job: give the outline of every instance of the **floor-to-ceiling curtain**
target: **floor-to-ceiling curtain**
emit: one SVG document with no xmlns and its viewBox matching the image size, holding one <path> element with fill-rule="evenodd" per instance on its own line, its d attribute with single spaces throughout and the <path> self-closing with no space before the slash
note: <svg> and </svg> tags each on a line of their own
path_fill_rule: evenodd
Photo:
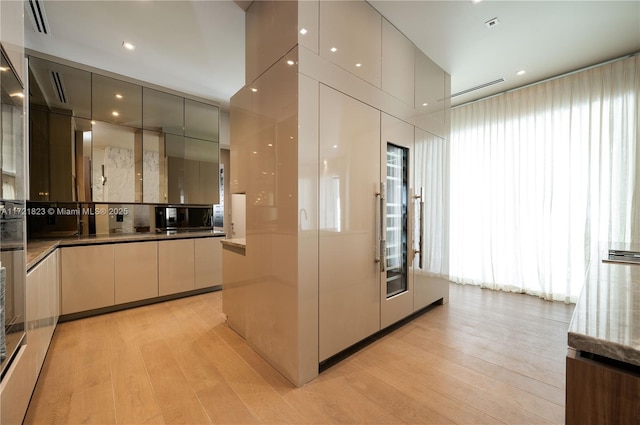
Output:
<svg viewBox="0 0 640 425">
<path fill-rule="evenodd" d="M 640 130 L 640 56 L 631 57 L 453 109 L 451 138 L 450 277 L 453 282 L 476 284 L 489 288 L 530 293 L 549 299 L 574 302 L 578 296 L 589 260 L 599 257 L 602 243 L 613 242 L 639 243 L 640 239 L 639 207 L 640 183 L 638 137 Z"/>
</svg>

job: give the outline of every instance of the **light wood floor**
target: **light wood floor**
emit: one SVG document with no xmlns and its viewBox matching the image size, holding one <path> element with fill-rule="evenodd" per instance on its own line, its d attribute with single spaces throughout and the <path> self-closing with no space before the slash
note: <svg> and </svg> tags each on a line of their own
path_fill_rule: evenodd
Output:
<svg viewBox="0 0 640 425">
<path fill-rule="evenodd" d="M 526 295 L 495 292 L 474 287 L 451 285 L 450 304 L 437 307 L 322 373 L 317 379 L 299 389 L 294 387 L 244 344 L 243 340 L 225 325 L 221 309 L 221 292 L 211 293 L 62 324 L 58 325 L 24 423 L 28 424 L 210 424 L 329 424 L 338 423 L 387 424 L 531 424 L 564 423 L 565 359 L 567 330 L 573 306 L 548 302 Z"/>
</svg>

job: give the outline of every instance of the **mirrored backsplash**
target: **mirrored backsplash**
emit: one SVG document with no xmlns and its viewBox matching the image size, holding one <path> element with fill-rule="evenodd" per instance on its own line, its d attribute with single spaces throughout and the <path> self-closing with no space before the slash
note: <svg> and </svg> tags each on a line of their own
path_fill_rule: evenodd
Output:
<svg viewBox="0 0 640 425">
<path fill-rule="evenodd" d="M 91 203 L 74 203 L 28 202 L 26 209 L 28 239 L 61 238 L 98 235 L 127 235 L 134 234 L 216 230 L 223 231 L 222 217 L 214 216 L 214 206 L 206 207 L 189 207 L 178 205 Z"/>
</svg>

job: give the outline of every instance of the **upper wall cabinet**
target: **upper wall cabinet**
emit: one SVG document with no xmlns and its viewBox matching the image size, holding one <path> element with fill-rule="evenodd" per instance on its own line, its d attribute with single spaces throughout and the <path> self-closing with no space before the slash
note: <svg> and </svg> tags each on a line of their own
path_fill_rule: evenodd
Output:
<svg viewBox="0 0 640 425">
<path fill-rule="evenodd" d="M 396 28 L 383 18 L 382 27 L 382 90 L 391 95 L 399 99 L 408 105 L 414 105 L 415 48 L 412 42 L 408 39 Z"/>
<path fill-rule="evenodd" d="M 90 72 L 59 64 L 34 57 L 29 58 L 30 97 L 29 101 L 31 105 L 36 105 L 44 107 L 54 113 L 89 119 L 93 116 L 91 110 L 92 104 L 91 92 L 92 88 L 92 77 Z"/>
<path fill-rule="evenodd" d="M 143 89 L 144 106 L 143 111 L 143 129 L 166 134 L 184 135 L 184 99 L 178 96 L 145 87 Z"/>
<path fill-rule="evenodd" d="M 218 203 L 219 107 L 128 82 L 34 57 L 30 59 L 30 146 L 31 200 L 38 201 L 73 202 L 213 204 Z"/>
<path fill-rule="evenodd" d="M 30 142 L 29 156 L 30 190 L 29 199 L 33 201 L 47 201 L 52 200 L 64 202 L 91 201 L 90 167 L 91 151 L 91 73 L 86 71 L 32 57 L 29 61 L 29 89 L 30 94 L 29 133 Z"/>
<path fill-rule="evenodd" d="M 99 75 L 94 73 L 92 76 L 92 90 L 91 94 L 92 102 L 92 120 L 138 128 L 142 128 L 142 87 L 138 85 Z"/>
<path fill-rule="evenodd" d="M 444 111 L 447 105 L 447 97 L 445 94 L 445 72 L 416 47 L 415 52 L 415 109 L 424 112 L 439 122 L 444 123 L 445 119 Z"/>
<path fill-rule="evenodd" d="M 184 111 L 185 120 L 184 135 L 187 137 L 215 142 L 218 142 L 218 133 L 219 111 L 217 107 L 191 100 L 185 98 Z"/>
<path fill-rule="evenodd" d="M 366 2 L 356 1 L 329 1 L 320 3 L 320 55 L 351 73 L 358 76 L 376 87 L 380 88 L 381 82 L 381 15 Z"/>
<path fill-rule="evenodd" d="M 246 11 L 245 26 L 247 30 L 245 37 L 245 78 L 247 84 L 255 80 L 280 58 L 296 45 L 298 32 L 297 25 L 298 1 L 254 1 Z"/>
</svg>

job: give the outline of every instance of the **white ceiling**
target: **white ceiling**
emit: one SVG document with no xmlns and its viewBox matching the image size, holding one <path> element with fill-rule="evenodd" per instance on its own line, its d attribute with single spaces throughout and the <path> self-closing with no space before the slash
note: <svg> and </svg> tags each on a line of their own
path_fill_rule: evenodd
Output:
<svg viewBox="0 0 640 425">
<path fill-rule="evenodd" d="M 640 51 L 640 0 L 614 1 L 499 1 L 485 0 L 476 4 L 468 0 L 432 1 L 370 0 L 371 4 L 452 77 L 451 91 L 455 93 L 501 78 L 506 82 L 453 98 L 453 104 L 462 103 L 632 53 Z M 49 0 L 44 2 L 52 35 L 36 34 L 27 16 L 25 40 L 27 48 L 216 101 L 226 108 L 231 96 L 244 85 L 244 11 L 232 1 L 214 0 L 182 1 L 79 1 Z M 126 39 L 136 45 L 136 50 L 130 53 L 121 46 Z M 483 24 L 496 16 L 501 23 L 490 29 Z M 523 69 L 527 73 L 517 77 L 516 72 Z"/>
</svg>

